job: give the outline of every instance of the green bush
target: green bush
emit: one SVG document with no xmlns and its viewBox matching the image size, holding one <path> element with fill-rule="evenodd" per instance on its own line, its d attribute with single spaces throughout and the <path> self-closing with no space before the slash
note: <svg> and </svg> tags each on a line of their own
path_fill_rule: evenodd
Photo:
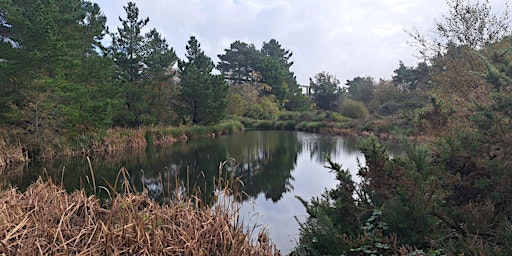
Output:
<svg viewBox="0 0 512 256">
<path fill-rule="evenodd" d="M 348 99 L 348 100 L 343 101 L 343 102 L 340 107 L 340 113 L 344 116 L 349 117 L 355 119 L 366 118 L 368 115 L 368 111 L 365 105 L 361 102 Z"/>
<path fill-rule="evenodd" d="M 214 131 L 212 127 L 208 127 L 196 125 L 187 129 L 185 133 L 186 133 L 187 137 L 192 138 L 197 138 L 205 136 L 213 133 L 213 131 Z"/>
<path fill-rule="evenodd" d="M 301 113 L 302 112 L 296 112 L 288 111 L 281 114 L 278 119 L 281 120 L 287 121 L 288 120 L 299 120 Z"/>
<path fill-rule="evenodd" d="M 300 122 L 300 123 L 296 125 L 296 129 L 300 131 L 315 132 L 317 132 L 322 128 L 326 127 L 328 125 L 324 122 Z"/>
<path fill-rule="evenodd" d="M 275 124 L 275 128 L 281 130 L 295 130 L 296 122 L 292 120 L 289 120 L 285 121 L 276 121 Z"/>
<path fill-rule="evenodd" d="M 274 122 L 270 121 L 260 121 L 256 123 L 255 122 L 254 128 L 260 130 L 269 130 L 274 129 Z"/>
<path fill-rule="evenodd" d="M 244 126 L 243 125 L 240 121 L 232 120 L 229 120 L 222 122 L 214 126 L 213 128 L 216 134 L 220 135 L 223 134 L 232 134 L 236 132 L 244 130 Z"/>
</svg>

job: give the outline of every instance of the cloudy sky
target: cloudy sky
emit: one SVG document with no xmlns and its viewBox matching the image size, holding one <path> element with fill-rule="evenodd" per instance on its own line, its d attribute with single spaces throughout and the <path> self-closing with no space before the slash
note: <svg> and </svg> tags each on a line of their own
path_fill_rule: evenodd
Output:
<svg viewBox="0 0 512 256">
<path fill-rule="evenodd" d="M 445 0 L 258 0 L 135 0 L 140 12 L 140 18 L 150 17 L 150 21 L 147 28 L 156 28 L 176 51 L 180 58 L 184 58 L 185 46 L 191 35 L 196 36 L 206 54 L 217 62 L 217 55 L 222 53 L 236 40 L 252 43 L 258 48 L 265 42 L 275 38 L 284 48 L 293 51 L 292 59 L 295 63 L 292 67 L 300 84 L 309 84 L 309 78 L 323 71 L 333 74 L 343 83 L 358 76 L 389 79 L 401 60 L 410 67 L 417 63 L 416 50 L 408 44 L 409 38 L 405 30 L 417 29 L 422 32 L 428 33 L 433 30 L 434 20 L 447 13 L 447 5 Z M 127 4 L 127 0 L 92 0 L 99 4 L 108 19 L 108 25 L 112 31 L 120 25 L 118 17 L 126 17 L 123 7 Z M 505 0 L 490 0 L 493 10 L 498 11 L 505 6 Z"/>
</svg>

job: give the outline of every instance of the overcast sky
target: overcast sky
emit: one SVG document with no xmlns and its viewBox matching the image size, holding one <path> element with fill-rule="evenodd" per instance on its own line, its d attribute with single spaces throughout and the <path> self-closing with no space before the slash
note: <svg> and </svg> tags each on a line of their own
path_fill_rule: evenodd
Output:
<svg viewBox="0 0 512 256">
<path fill-rule="evenodd" d="M 284 48 L 293 51 L 292 59 L 295 63 L 291 68 L 295 73 L 300 84 L 309 84 L 309 78 L 320 72 L 325 71 L 335 76 L 344 84 L 347 79 L 352 79 L 358 76 L 370 76 L 374 78 L 390 79 L 401 60 L 408 66 L 414 66 L 418 61 L 415 55 L 417 51 L 408 44 L 409 38 L 404 30 L 416 28 L 420 31 L 427 33 L 433 30 L 434 20 L 439 19 L 448 12 L 446 0 L 254 0 L 134 0 L 140 11 L 140 18 L 150 17 L 150 21 L 146 29 L 156 28 L 167 40 L 177 53 L 179 58 L 184 58 L 186 44 L 191 35 L 195 35 L 206 54 L 218 63 L 217 55 L 222 53 L 236 40 L 252 43 L 259 49 L 263 43 L 275 38 Z M 123 8 L 129 1 L 121 0 L 91 0 L 99 4 L 108 19 L 107 24 L 113 32 L 120 24 L 118 17 L 127 17 Z M 504 7 L 505 0 L 490 0 L 493 10 L 498 11 Z"/>
</svg>

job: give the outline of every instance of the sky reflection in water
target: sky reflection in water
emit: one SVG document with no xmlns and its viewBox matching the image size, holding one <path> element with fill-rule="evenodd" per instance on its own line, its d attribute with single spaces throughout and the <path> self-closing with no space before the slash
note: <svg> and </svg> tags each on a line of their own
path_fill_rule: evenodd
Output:
<svg viewBox="0 0 512 256">
<path fill-rule="evenodd" d="M 219 175 L 219 163 L 233 158 L 229 165 L 231 171 L 223 170 L 223 174 L 229 173 L 241 178 L 244 184 L 244 190 L 247 194 L 241 213 L 250 226 L 256 223 L 265 225 L 271 233 L 271 237 L 283 253 L 289 253 L 298 239 L 298 226 L 295 216 L 301 220 L 306 218 L 305 209 L 294 196 L 299 196 L 306 200 L 319 195 L 327 188 L 333 188 L 336 184 L 335 175 L 325 168 L 325 156 L 330 156 L 332 160 L 341 163 L 343 168 L 348 169 L 357 181 L 357 158 L 364 162 L 364 156 L 357 150 L 355 138 L 285 131 L 251 131 L 232 135 L 195 140 L 163 147 L 150 147 L 146 149 L 92 160 L 97 187 L 103 186 L 108 188 L 110 184 L 114 184 L 120 169 L 124 166 L 130 173 L 130 181 L 140 192 L 144 187 L 155 200 L 164 201 L 172 200 L 172 195 L 177 183 L 182 182 L 187 187 L 197 187 L 201 189 L 203 200 L 211 202 L 215 187 L 214 178 Z M 63 181 L 67 190 L 72 191 L 78 188 L 84 188 L 92 193 L 90 168 L 86 159 L 74 158 L 47 163 L 33 162 L 23 176 L 14 177 L 11 182 L 22 190 L 35 180 L 41 174 L 52 177 L 54 181 Z M 104 190 L 96 189 L 96 195 L 101 198 L 109 196 Z"/>
</svg>

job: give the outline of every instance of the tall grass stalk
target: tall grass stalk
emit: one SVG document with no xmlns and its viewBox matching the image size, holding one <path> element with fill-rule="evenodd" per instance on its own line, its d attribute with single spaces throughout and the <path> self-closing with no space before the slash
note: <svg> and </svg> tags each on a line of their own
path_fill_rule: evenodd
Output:
<svg viewBox="0 0 512 256">
<path fill-rule="evenodd" d="M 270 241 L 261 239 L 251 243 L 250 234 L 243 231 L 243 223 L 239 223 L 238 214 L 239 208 L 232 205 L 221 205 L 219 200 L 212 208 L 200 202 L 199 197 L 189 196 L 176 190 L 177 195 L 172 202 L 160 204 L 149 198 L 146 191 L 137 192 L 135 186 L 130 183 L 130 173 L 123 167 L 118 173 L 113 185 L 108 183 L 109 189 L 103 187 L 109 194 L 109 203 L 107 207 L 94 195 L 87 195 L 84 189 L 77 190 L 69 195 L 63 187 L 55 185 L 51 180 L 45 182 L 41 178 L 22 193 L 14 187 L 0 192 L 0 251 L 8 255 L 231 255 L 278 255 L 276 248 Z M 226 195 L 233 199 L 239 192 L 237 187 L 241 182 L 222 170 L 225 164 L 220 164 L 219 169 L 219 177 L 215 182 L 219 196 Z M 97 193 L 94 171 L 89 161 L 93 189 Z M 121 186 L 122 193 L 117 193 L 118 185 Z M 234 204 L 236 200 L 224 202 Z"/>
</svg>

